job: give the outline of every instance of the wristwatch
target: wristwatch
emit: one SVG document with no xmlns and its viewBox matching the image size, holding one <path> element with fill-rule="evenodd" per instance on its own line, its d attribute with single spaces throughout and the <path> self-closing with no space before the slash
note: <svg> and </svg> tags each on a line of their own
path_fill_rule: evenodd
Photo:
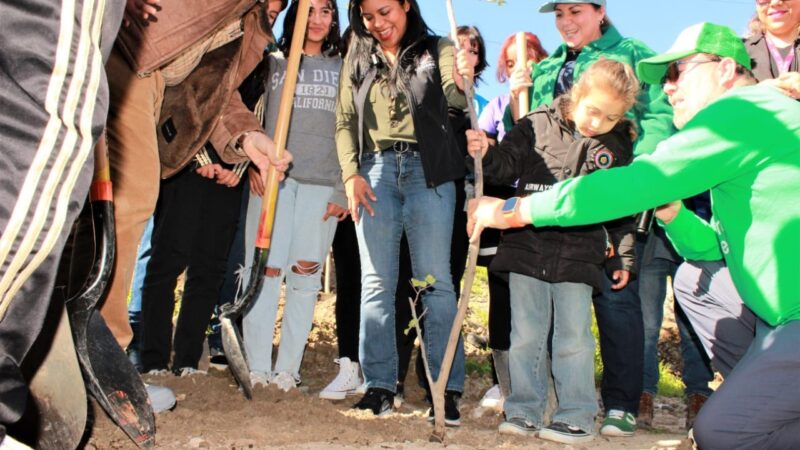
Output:
<svg viewBox="0 0 800 450">
<path fill-rule="evenodd" d="M 515 228 L 522 227 L 526 225 L 520 217 L 519 211 L 521 202 L 521 197 L 511 197 L 505 201 L 502 208 L 502 212 L 505 219 L 507 223 L 510 227 Z"/>
</svg>

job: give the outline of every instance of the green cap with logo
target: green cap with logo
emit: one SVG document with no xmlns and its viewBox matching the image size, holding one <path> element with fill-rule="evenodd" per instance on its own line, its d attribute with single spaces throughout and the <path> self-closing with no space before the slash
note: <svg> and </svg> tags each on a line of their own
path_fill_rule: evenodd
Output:
<svg viewBox="0 0 800 450">
<path fill-rule="evenodd" d="M 751 69 L 751 59 L 741 38 L 729 27 L 704 22 L 689 27 L 681 32 L 673 45 L 666 53 L 642 60 L 637 65 L 637 75 L 641 81 L 650 84 L 660 84 L 670 63 L 694 54 L 702 53 L 731 58 L 746 69 Z"/>
<path fill-rule="evenodd" d="M 605 6 L 606 2 L 605 0 L 561 0 L 559 1 L 555 1 L 547 2 L 542 5 L 539 10 L 540 13 L 547 13 L 555 11 L 556 4 L 592 4 L 600 6 Z"/>
</svg>

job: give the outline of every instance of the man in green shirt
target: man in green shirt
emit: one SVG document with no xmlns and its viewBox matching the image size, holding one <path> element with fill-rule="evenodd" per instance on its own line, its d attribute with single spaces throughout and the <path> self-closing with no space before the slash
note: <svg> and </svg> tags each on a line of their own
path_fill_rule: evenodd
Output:
<svg viewBox="0 0 800 450">
<path fill-rule="evenodd" d="M 674 123 L 681 131 L 660 143 L 653 154 L 638 156 L 630 166 L 601 171 L 560 183 L 548 191 L 537 193 L 516 202 L 484 197 L 471 204 L 470 223 L 476 234 L 485 227 L 506 228 L 517 219 L 535 226 L 572 226 L 607 221 L 660 205 L 657 215 L 678 252 L 689 261 L 676 276 L 676 294 L 718 370 L 726 377 L 724 383 L 701 410 L 694 426 L 694 437 L 701 448 L 800 448 L 800 230 L 800 104 L 773 88 L 755 85 L 750 70 L 750 59 L 740 39 L 728 28 L 702 22 L 683 31 L 668 53 L 641 61 L 636 69 L 641 80 L 650 84 L 664 80 L 664 89 L 674 110 Z M 713 218 L 707 223 L 680 205 L 680 200 L 711 189 Z M 470 153 L 480 148 L 479 140 L 470 141 Z"/>
</svg>

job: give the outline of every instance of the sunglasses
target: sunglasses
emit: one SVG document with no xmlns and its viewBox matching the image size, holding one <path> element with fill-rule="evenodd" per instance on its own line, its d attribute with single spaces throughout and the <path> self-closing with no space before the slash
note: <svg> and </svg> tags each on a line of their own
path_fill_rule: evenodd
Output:
<svg viewBox="0 0 800 450">
<path fill-rule="evenodd" d="M 686 65 L 692 64 L 697 65 L 721 61 L 721 58 L 714 58 L 707 60 L 702 60 L 674 61 L 667 66 L 667 70 L 662 80 L 662 84 L 671 83 L 675 83 L 680 77 L 682 73 L 688 72 L 691 68 L 681 71 L 680 67 Z"/>
</svg>

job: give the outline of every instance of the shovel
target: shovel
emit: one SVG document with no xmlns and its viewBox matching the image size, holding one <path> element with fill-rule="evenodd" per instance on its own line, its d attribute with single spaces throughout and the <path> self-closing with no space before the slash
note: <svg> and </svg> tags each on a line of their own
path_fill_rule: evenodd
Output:
<svg viewBox="0 0 800 450">
<path fill-rule="evenodd" d="M 85 430 L 88 411 L 86 394 L 63 299 L 55 294 L 45 320 L 46 331 L 42 331 L 29 355 L 35 356 L 24 360 L 22 369 L 28 379 L 31 399 L 24 416 L 14 427 L 25 429 L 24 433 L 32 435 L 26 440 L 39 450 L 50 450 L 73 449 L 78 447 Z"/>
<path fill-rule="evenodd" d="M 87 389 L 109 416 L 140 448 L 151 448 L 155 443 L 155 420 L 144 383 L 95 308 L 98 303 L 106 295 L 115 256 L 115 228 L 109 165 L 105 140 L 101 139 L 95 149 L 95 174 L 90 193 L 90 198 L 94 228 L 95 256 L 88 278 L 80 292 L 66 301 L 76 351 Z"/>
<path fill-rule="evenodd" d="M 247 399 L 252 398 L 249 367 L 242 341 L 242 336 L 237 324 L 237 319 L 247 311 L 253 300 L 257 298 L 263 285 L 264 271 L 267 265 L 273 227 L 280 175 L 274 167 L 269 167 L 257 233 L 253 262 L 247 287 L 243 295 L 232 302 L 221 307 L 220 319 L 223 348 L 231 371 Z M 290 53 L 288 59 L 285 79 L 280 101 L 274 139 L 277 157 L 282 158 L 286 145 L 296 83 L 309 12 L 310 0 L 299 0 L 298 11 L 294 27 Z"/>
</svg>

